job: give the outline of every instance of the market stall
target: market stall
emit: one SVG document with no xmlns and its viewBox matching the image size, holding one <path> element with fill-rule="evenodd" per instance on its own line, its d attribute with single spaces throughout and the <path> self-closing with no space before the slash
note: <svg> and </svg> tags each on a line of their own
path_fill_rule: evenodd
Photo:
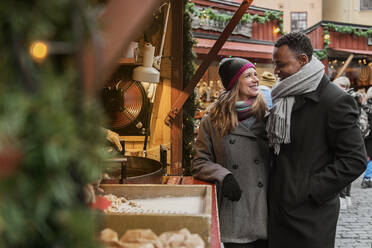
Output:
<svg viewBox="0 0 372 248">
<path fill-rule="evenodd" d="M 216 190 L 214 184 L 202 182 L 183 176 L 188 168 L 183 167 L 185 154 L 180 154 L 185 148 L 181 141 L 185 135 L 179 127 L 187 125 L 188 118 L 182 124 L 182 114 L 191 114 L 181 110 L 194 105 L 193 101 L 185 102 L 192 95 L 197 84 L 248 8 L 252 1 L 244 1 L 234 15 L 195 73 L 193 63 L 190 14 L 180 1 L 163 1 L 161 5 L 153 11 L 152 21 L 138 38 L 132 40 L 129 47 L 119 60 L 112 76 L 107 79 L 101 94 L 106 112 L 110 118 L 106 128 L 118 134 L 123 148 L 121 152 L 112 149 L 111 157 L 104 161 L 106 169 L 98 186 L 104 192 L 96 195 L 97 201 L 91 206 L 104 211 L 104 229 L 101 238 L 108 246 L 123 247 L 129 242 L 127 235 L 134 229 L 152 229 L 150 234 L 146 231 L 134 234 L 141 237 L 148 235 L 154 239 L 143 241 L 149 243 L 167 242 L 162 239 L 171 232 L 187 237 L 195 236 L 196 240 L 189 241 L 199 243 L 192 247 L 220 247 L 218 224 Z M 192 125 L 191 139 L 186 143 L 189 147 L 194 136 Z M 188 53 L 179 53 L 182 47 L 191 51 Z M 185 155 L 190 162 L 190 153 Z M 179 247 L 174 244 L 168 247 Z M 199 245 L 201 239 L 203 245 Z M 193 119 L 194 111 L 191 115 Z"/>
<path fill-rule="evenodd" d="M 372 41 L 369 35 L 372 31 L 371 26 L 341 23 L 326 21 L 322 21 L 305 31 L 313 43 L 316 54 L 323 62 L 325 64 L 327 73 L 331 80 L 342 75 L 347 76 L 350 80 L 352 88 L 365 92 L 372 84 L 372 76 L 371 72 L 372 64 Z"/>
</svg>

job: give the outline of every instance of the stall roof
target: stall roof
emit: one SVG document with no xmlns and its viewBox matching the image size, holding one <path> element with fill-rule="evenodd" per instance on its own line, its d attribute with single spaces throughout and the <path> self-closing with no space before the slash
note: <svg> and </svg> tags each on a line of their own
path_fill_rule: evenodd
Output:
<svg viewBox="0 0 372 248">
<path fill-rule="evenodd" d="M 368 55 L 372 55 L 372 50 L 360 50 L 354 49 L 338 48 L 330 48 L 333 50 L 337 52 L 344 52 L 354 54 Z"/>
<path fill-rule="evenodd" d="M 236 42 L 227 41 L 221 49 L 218 54 L 226 56 L 237 56 L 251 58 L 251 57 L 263 59 L 267 59 L 272 60 L 272 53 L 274 49 L 274 45 L 254 44 L 250 43 Z M 215 40 L 200 38 L 196 38 L 197 43 L 194 48 L 195 52 L 201 54 L 207 54 L 214 44 Z"/>
</svg>

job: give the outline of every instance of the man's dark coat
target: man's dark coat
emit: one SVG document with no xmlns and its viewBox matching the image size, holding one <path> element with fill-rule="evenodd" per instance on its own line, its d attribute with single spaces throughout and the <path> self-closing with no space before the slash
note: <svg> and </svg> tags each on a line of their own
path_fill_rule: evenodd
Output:
<svg viewBox="0 0 372 248">
<path fill-rule="evenodd" d="M 356 104 L 351 96 L 329 81 L 328 76 L 323 76 L 321 82 L 316 91 L 295 97 L 295 103 L 292 110 L 290 144 L 281 145 L 280 153 L 274 159 L 270 174 L 269 199 L 269 248 L 334 248 L 335 234 L 339 211 L 339 192 L 358 177 L 366 169 L 366 153 L 361 133 L 357 125 L 358 111 Z"/>
</svg>

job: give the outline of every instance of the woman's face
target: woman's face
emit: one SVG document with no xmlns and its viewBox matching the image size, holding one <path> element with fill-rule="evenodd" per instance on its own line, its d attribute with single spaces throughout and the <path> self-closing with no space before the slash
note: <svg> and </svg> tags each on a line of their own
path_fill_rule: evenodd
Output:
<svg viewBox="0 0 372 248">
<path fill-rule="evenodd" d="M 246 101 L 252 97 L 256 97 L 259 93 L 258 85 L 259 83 L 259 79 L 258 79 L 256 70 L 253 68 L 247 68 L 249 69 L 245 70 L 239 78 L 238 82 L 239 92 L 239 101 Z"/>
</svg>

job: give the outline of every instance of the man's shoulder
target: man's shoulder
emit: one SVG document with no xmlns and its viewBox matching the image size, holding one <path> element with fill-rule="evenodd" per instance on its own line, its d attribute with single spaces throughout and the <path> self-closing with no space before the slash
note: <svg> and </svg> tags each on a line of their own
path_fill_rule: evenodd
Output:
<svg viewBox="0 0 372 248">
<path fill-rule="evenodd" d="M 337 99 L 346 98 L 352 98 L 349 94 L 333 83 L 331 82 L 330 81 L 327 76 L 324 76 L 321 82 L 321 86 L 323 83 L 323 87 L 320 90 L 320 96 L 321 102 L 325 102 L 329 103 L 333 102 Z"/>
</svg>

